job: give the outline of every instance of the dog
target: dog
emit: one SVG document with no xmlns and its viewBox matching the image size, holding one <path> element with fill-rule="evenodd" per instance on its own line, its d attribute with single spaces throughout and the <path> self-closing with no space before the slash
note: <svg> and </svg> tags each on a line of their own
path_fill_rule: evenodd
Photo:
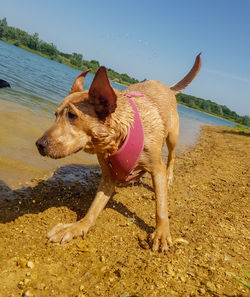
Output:
<svg viewBox="0 0 250 297">
<path fill-rule="evenodd" d="M 193 80 L 200 70 L 201 64 L 200 54 L 198 54 L 191 70 L 181 81 L 169 87 L 159 81 L 146 81 L 129 86 L 124 92 L 112 88 L 108 76 L 106 68 L 102 65 L 96 73 L 89 90 L 84 90 L 83 86 L 85 76 L 90 70 L 83 72 L 75 79 L 71 91 L 56 110 L 56 120 L 52 127 L 44 133 L 42 137 L 37 140 L 36 145 L 41 155 L 50 157 L 55 159 L 64 157 L 82 150 L 91 154 L 96 154 L 102 171 L 102 177 L 95 198 L 86 215 L 75 223 L 65 224 L 59 223 L 47 235 L 50 242 L 68 242 L 78 236 L 85 237 L 90 228 L 94 225 L 97 218 L 108 202 L 118 182 L 127 182 L 139 177 L 148 171 L 152 178 L 156 201 L 156 227 L 151 236 L 153 251 L 165 252 L 172 244 L 169 224 L 167 190 L 173 180 L 173 169 L 175 157 L 175 148 L 177 144 L 179 133 L 179 118 L 177 110 L 177 104 L 175 95 L 185 88 Z M 168 150 L 168 158 L 167 167 L 162 161 L 162 148 L 166 140 Z M 126 150 L 125 157 L 122 155 Z"/>
</svg>

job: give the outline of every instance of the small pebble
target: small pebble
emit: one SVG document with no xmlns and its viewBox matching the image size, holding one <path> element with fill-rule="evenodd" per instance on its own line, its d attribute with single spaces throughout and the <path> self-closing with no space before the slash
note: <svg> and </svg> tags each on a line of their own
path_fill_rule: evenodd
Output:
<svg viewBox="0 0 250 297">
<path fill-rule="evenodd" d="M 173 243 L 183 243 L 188 244 L 190 243 L 186 240 L 182 238 L 177 238 L 173 240 Z"/>
<path fill-rule="evenodd" d="M 17 286 L 20 290 L 21 289 L 23 288 L 24 282 L 22 281 L 20 281 Z"/>
<path fill-rule="evenodd" d="M 206 292 L 206 290 L 204 288 L 200 288 L 199 290 L 201 294 L 205 294 Z"/>
<path fill-rule="evenodd" d="M 103 268 L 102 266 L 100 270 L 102 274 L 103 273 L 107 270 L 107 269 L 106 265 L 105 267 L 104 265 Z"/>
<path fill-rule="evenodd" d="M 17 266 L 21 266 L 19 267 L 24 268 L 26 267 L 26 260 L 23 258 L 21 258 L 17 260 Z"/>
<path fill-rule="evenodd" d="M 26 278 L 25 280 L 24 278 L 24 285 L 27 285 L 31 280 Z"/>
<path fill-rule="evenodd" d="M 105 262 L 105 258 L 106 257 L 102 256 L 101 255 L 100 260 L 102 263 Z"/>
<path fill-rule="evenodd" d="M 201 246 L 197 246 L 199 247 L 194 248 L 199 251 L 202 250 L 203 247 Z"/>
<path fill-rule="evenodd" d="M 214 291 L 216 290 L 216 288 L 214 284 L 212 282 L 208 281 L 206 284 L 209 290 Z"/>
<path fill-rule="evenodd" d="M 34 296 L 34 295 L 31 290 L 27 289 L 29 290 L 23 291 L 25 292 L 21 295 L 24 297 L 30 297 Z"/>
<path fill-rule="evenodd" d="M 28 261 L 26 265 L 27 267 L 33 269 L 34 267 L 34 263 L 32 261 Z"/>
<path fill-rule="evenodd" d="M 115 278 L 114 277 L 110 277 L 109 280 L 110 284 L 111 283 L 115 281 Z"/>
</svg>

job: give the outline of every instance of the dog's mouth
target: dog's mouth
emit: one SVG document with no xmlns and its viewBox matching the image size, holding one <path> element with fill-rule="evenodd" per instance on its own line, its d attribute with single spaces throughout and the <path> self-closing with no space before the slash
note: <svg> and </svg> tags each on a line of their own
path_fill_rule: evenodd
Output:
<svg viewBox="0 0 250 297">
<path fill-rule="evenodd" d="M 69 154 L 63 154 L 60 152 L 52 151 L 46 150 L 48 149 L 40 148 L 38 146 L 38 150 L 41 155 L 45 157 L 48 157 L 54 159 L 59 159 L 67 157 L 68 155 L 75 154 L 82 150 L 82 148 L 80 148 L 76 150 Z"/>
<path fill-rule="evenodd" d="M 60 151 L 61 152 L 56 151 L 50 152 L 45 153 L 43 156 L 45 156 L 49 157 L 53 159 L 61 159 L 73 154 L 75 154 L 82 150 L 82 148 L 78 148 L 78 149 L 74 151 L 69 153 L 69 152 L 64 154 Z"/>
<path fill-rule="evenodd" d="M 40 148 L 38 148 L 39 153 L 43 156 L 48 156 L 44 149 Z"/>
</svg>

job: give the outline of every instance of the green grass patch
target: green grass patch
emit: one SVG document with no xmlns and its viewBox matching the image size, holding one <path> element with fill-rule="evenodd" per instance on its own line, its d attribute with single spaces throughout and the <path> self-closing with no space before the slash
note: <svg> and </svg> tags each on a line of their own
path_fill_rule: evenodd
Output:
<svg viewBox="0 0 250 297">
<path fill-rule="evenodd" d="M 247 282 L 236 277 L 235 278 L 236 280 L 250 290 L 250 283 L 247 283 Z M 250 280 L 250 274 L 243 269 L 241 268 L 242 273 L 243 273 L 248 280 Z"/>
</svg>

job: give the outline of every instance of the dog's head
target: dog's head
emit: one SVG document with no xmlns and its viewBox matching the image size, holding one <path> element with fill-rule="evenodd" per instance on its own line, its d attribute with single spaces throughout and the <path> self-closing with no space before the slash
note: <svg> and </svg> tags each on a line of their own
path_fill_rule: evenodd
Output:
<svg viewBox="0 0 250 297">
<path fill-rule="evenodd" d="M 96 149 L 98 148 L 98 143 L 102 137 L 108 137 L 109 131 L 108 132 L 107 118 L 115 111 L 117 104 L 117 96 L 110 84 L 105 67 L 100 67 L 96 74 L 89 90 L 84 91 L 83 87 L 84 79 L 89 70 L 85 71 L 76 78 L 72 86 L 72 90 L 69 94 L 63 101 L 56 111 L 56 120 L 52 127 L 44 133 L 42 137 L 37 140 L 36 145 L 41 155 L 53 158 L 61 158 L 82 150 L 82 149 L 90 153 L 97 153 Z"/>
</svg>

